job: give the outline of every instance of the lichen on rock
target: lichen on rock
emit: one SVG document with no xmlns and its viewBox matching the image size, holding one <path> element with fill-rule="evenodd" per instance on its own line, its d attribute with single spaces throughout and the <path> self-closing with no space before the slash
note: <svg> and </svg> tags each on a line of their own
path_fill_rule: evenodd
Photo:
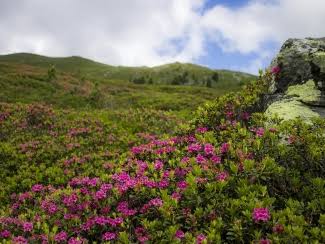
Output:
<svg viewBox="0 0 325 244">
<path fill-rule="evenodd" d="M 268 107 L 265 113 L 266 115 L 271 117 L 276 114 L 281 118 L 285 120 L 294 119 L 299 117 L 303 119 L 308 122 L 314 117 L 319 117 L 319 114 L 313 110 L 310 106 L 306 105 L 309 103 L 318 102 L 320 95 L 321 91 L 317 89 L 313 80 L 310 80 L 303 84 L 297 85 L 289 86 L 286 92 L 284 97 L 280 100 L 273 103 Z"/>
<path fill-rule="evenodd" d="M 281 73 L 277 77 L 276 81 L 276 85 L 277 91 L 284 92 L 289 85 L 299 84 L 310 79 L 314 79 L 314 81 L 318 82 L 320 77 L 325 71 L 325 55 L 324 57 L 325 49 L 325 39 L 321 38 L 317 39 L 305 38 L 307 39 L 290 39 L 285 42 L 281 48 L 279 53 L 271 63 L 272 66 L 278 65 L 281 69 Z"/>
<path fill-rule="evenodd" d="M 277 116 L 284 120 L 288 120 L 298 118 L 300 118 L 306 121 L 306 122 L 310 122 L 312 118 L 317 117 L 319 117 L 319 114 L 310 109 L 310 108 L 301 102 L 295 99 L 289 98 L 272 103 L 265 112 L 265 115 L 269 117 Z"/>
<path fill-rule="evenodd" d="M 313 59 L 314 64 L 318 66 L 320 70 L 320 72 L 325 73 L 325 52 L 319 52 L 314 54 Z"/>
<path fill-rule="evenodd" d="M 321 94 L 321 91 L 315 86 L 315 82 L 312 80 L 310 80 L 305 83 L 300 85 L 294 85 L 287 88 L 286 94 L 287 96 L 291 96 L 295 97 L 295 100 L 300 101 L 306 104 L 309 104 L 317 102 L 320 98 Z"/>
<path fill-rule="evenodd" d="M 290 39 L 285 42 L 281 48 L 279 53 L 272 62 L 270 68 L 279 67 L 280 72 L 274 76 L 269 88 L 269 94 L 267 94 L 264 100 L 269 102 L 265 105 L 266 111 L 266 115 L 271 116 L 278 114 L 280 118 L 285 120 L 300 117 L 308 121 L 313 117 L 323 117 L 325 113 L 325 42 L 325 38 L 307 38 L 305 39 Z"/>
</svg>

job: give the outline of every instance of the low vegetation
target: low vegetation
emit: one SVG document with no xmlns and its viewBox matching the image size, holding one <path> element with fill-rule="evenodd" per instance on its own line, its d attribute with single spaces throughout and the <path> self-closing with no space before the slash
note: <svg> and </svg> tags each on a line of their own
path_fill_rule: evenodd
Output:
<svg viewBox="0 0 325 244">
<path fill-rule="evenodd" d="M 49 243 L 246 243 L 325 243 L 324 187 L 325 139 L 325 121 L 318 118 L 307 124 L 300 120 L 282 122 L 278 119 L 268 120 L 259 112 L 258 105 L 272 78 L 272 74 L 267 71 L 241 91 L 229 93 L 200 106 L 190 120 L 174 111 L 149 107 L 114 110 L 99 109 L 94 111 L 55 108 L 39 104 L 1 104 L 0 123 L 0 135 L 1 189 L 0 236 L 4 243 Z M 176 87 L 162 86 L 166 89 L 186 89 L 182 86 Z M 97 87 L 98 92 L 104 91 Z"/>
</svg>

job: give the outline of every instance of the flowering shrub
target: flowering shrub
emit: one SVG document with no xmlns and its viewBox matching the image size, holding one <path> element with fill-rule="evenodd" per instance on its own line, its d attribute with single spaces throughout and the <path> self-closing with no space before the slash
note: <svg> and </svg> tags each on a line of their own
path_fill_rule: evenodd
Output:
<svg viewBox="0 0 325 244">
<path fill-rule="evenodd" d="M 265 222 L 269 221 L 270 217 L 270 214 L 268 208 L 255 208 L 253 212 L 253 218 L 255 222 L 260 222 L 258 221 Z"/>
<path fill-rule="evenodd" d="M 13 183 L 3 180 L 8 186 L 1 196 L 5 205 L 1 208 L 0 235 L 3 240 L 19 243 L 33 242 L 42 243 L 85 243 L 89 242 L 134 243 L 300 243 L 312 242 L 321 243 L 325 241 L 324 189 L 325 135 L 325 121 L 320 119 L 311 124 L 306 124 L 299 120 L 280 123 L 267 124 L 262 114 L 252 113 L 270 74 L 266 74 L 254 85 L 249 86 L 241 93 L 228 95 L 199 109 L 197 117 L 176 135 L 160 138 L 140 133 L 137 143 L 126 144 L 131 148 L 121 151 L 121 142 L 109 144 L 112 132 L 100 122 L 85 121 L 67 126 L 52 127 L 45 137 L 35 138 L 35 132 L 25 137 L 28 141 L 23 150 L 14 149 L 9 142 L 1 143 L 1 157 L 8 164 L 6 173 Z M 11 169 L 10 158 L 22 162 L 32 162 L 30 167 L 25 166 L 26 175 L 19 171 L 23 169 L 14 165 Z M 21 185 L 17 186 L 14 175 L 10 170 L 16 171 L 23 180 Z M 4 122 L 0 130 L 14 129 Z M 47 173 L 37 171 L 37 166 Z M 15 115 L 9 115 L 4 121 Z M 51 150 L 47 147 L 50 142 Z"/>
<path fill-rule="evenodd" d="M 271 68 L 271 73 L 275 75 L 278 75 L 276 74 L 280 73 L 281 69 L 279 66 L 275 66 Z"/>
</svg>

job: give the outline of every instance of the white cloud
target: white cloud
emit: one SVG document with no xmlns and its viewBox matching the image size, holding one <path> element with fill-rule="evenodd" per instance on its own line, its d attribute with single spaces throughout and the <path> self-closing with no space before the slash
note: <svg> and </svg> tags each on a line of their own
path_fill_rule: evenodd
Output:
<svg viewBox="0 0 325 244">
<path fill-rule="evenodd" d="M 242 53 L 259 52 L 263 47 L 263 43 L 273 41 L 282 42 L 291 37 L 303 38 L 309 36 L 325 36 L 325 30 L 324 26 L 325 20 L 325 0 L 278 0 L 274 1 L 257 0 L 249 2 L 245 7 L 237 9 L 231 9 L 218 5 L 206 12 L 202 18 L 202 24 L 206 31 L 212 33 L 212 40 L 215 32 L 215 40 L 220 43 L 220 33 L 222 37 L 222 41 L 221 45 L 225 51 L 238 51 Z"/>
<path fill-rule="evenodd" d="M 244 70 L 256 73 L 261 64 L 270 59 L 269 55 L 265 56 L 264 53 L 269 48 L 267 44 L 271 42 L 280 44 L 289 38 L 320 37 L 325 36 L 325 30 L 324 26 L 325 20 L 325 0 L 274 0 L 270 1 L 262 0 L 255 0 L 240 8 L 233 9 L 227 8 L 221 5 L 217 5 L 213 8 L 207 11 L 202 17 L 202 27 L 208 35 L 209 40 L 221 47 L 226 52 L 238 52 L 244 54 L 254 53 L 258 54 L 257 59 L 252 61 L 247 67 L 240 67 Z"/>
<path fill-rule="evenodd" d="M 188 61 L 202 54 L 202 42 L 197 24 L 200 17 L 198 13 L 203 4 L 203 0 L 177 0 L 173 1 L 159 0 L 118 0 L 99 0 L 93 1 L 71 0 L 58 0 L 54 1 L 34 0 L 23 1 L 1 0 L 0 5 L 0 53 L 17 52 L 36 52 L 42 54 L 57 56 L 72 55 L 80 55 L 96 59 L 110 64 L 129 65 L 154 65 L 175 60 Z M 172 45 L 170 41 L 174 39 L 182 40 L 184 46 L 179 50 L 176 43 Z"/>
<path fill-rule="evenodd" d="M 257 53 L 257 58 L 243 67 L 233 65 L 239 69 L 254 72 L 269 59 L 273 50 L 269 50 L 267 43 L 274 42 L 279 44 L 291 37 L 325 36 L 325 0 L 251 0 L 241 8 L 231 8 L 223 6 L 221 1 L 216 1 L 216 5 L 210 9 L 202 11 L 205 0 L 96 0 L 92 1 L 80 0 L 58 0 L 54 1 L 34 0 L 1 0 L 0 5 L 0 53 L 21 52 L 34 52 L 42 54 L 56 56 L 79 55 L 98 60 L 109 64 L 126 65 L 155 65 L 175 61 L 192 62 L 204 55 L 209 55 L 204 48 L 207 42 L 212 43 L 226 52 L 238 52 L 244 54 Z"/>
</svg>

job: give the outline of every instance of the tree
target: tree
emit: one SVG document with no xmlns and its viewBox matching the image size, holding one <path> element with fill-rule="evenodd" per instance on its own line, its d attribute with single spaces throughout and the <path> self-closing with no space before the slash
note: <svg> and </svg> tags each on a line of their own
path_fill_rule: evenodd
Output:
<svg viewBox="0 0 325 244">
<path fill-rule="evenodd" d="M 177 74 L 174 78 L 171 83 L 173 85 L 182 85 L 186 83 L 188 83 L 189 79 L 189 75 L 188 71 L 184 71 L 184 72 Z"/>
<path fill-rule="evenodd" d="M 91 106 L 96 107 L 101 107 L 103 104 L 103 95 L 99 87 L 99 86 L 98 82 L 94 82 L 94 86 L 90 94 L 89 95 L 88 99 Z"/>
<path fill-rule="evenodd" d="M 214 82 L 218 82 L 219 78 L 219 76 L 218 72 L 215 71 L 212 75 L 212 77 L 211 77 Z"/>
<path fill-rule="evenodd" d="M 209 77 L 207 80 L 206 85 L 209 89 L 210 88 L 212 87 L 212 78 Z"/>
<path fill-rule="evenodd" d="M 147 82 L 149 84 L 153 84 L 153 79 L 154 78 L 150 77 Z"/>
<path fill-rule="evenodd" d="M 54 65 L 51 65 L 47 72 L 47 77 L 48 81 L 52 81 L 52 80 L 56 79 L 56 69 Z"/>
<path fill-rule="evenodd" d="M 131 77 L 131 82 L 135 83 L 136 84 L 145 84 L 146 82 L 146 81 L 145 77 L 141 76 L 136 76 L 132 78 Z"/>
</svg>

